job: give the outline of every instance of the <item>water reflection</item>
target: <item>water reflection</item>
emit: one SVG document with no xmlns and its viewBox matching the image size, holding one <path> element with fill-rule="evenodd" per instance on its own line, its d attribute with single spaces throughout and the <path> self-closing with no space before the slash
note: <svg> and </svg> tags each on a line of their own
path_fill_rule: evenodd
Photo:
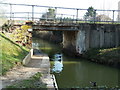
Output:
<svg viewBox="0 0 120 90">
<path fill-rule="evenodd" d="M 63 69 L 63 63 L 62 54 L 55 54 L 54 57 L 53 62 L 54 60 L 54 64 L 51 70 L 53 71 L 51 72 L 60 73 Z"/>
<path fill-rule="evenodd" d="M 37 49 L 39 48 L 39 43 L 35 42 L 37 43 L 32 43 L 32 48 Z"/>
</svg>

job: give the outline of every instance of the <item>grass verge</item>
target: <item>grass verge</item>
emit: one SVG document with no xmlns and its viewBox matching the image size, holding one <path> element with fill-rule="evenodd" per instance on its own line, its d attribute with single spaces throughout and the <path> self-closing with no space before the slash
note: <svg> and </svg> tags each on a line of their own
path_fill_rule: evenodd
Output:
<svg viewBox="0 0 120 90">
<path fill-rule="evenodd" d="M 118 47 L 116 48 L 102 49 L 91 49 L 84 53 L 83 57 L 91 60 L 92 61 L 104 64 L 112 65 L 113 66 L 117 66 L 118 67 L 119 62 L 120 64 L 120 47 Z"/>
<path fill-rule="evenodd" d="M 42 76 L 40 72 L 37 73 L 28 79 L 21 81 L 18 83 L 12 84 L 14 85 L 7 86 L 7 88 L 46 88 L 46 86 L 43 82 L 42 84 L 42 80 L 41 82 L 40 77 Z M 47 90 L 48 89 L 46 89 L 46 90 Z"/>
<path fill-rule="evenodd" d="M 2 68 L 2 69 L 0 73 L 0 75 L 3 75 L 10 69 L 14 66 L 20 64 L 21 64 L 21 63 L 23 59 L 28 53 L 29 50 L 26 48 L 17 44 L 5 36 L 4 34 L 0 33 L 0 60 L 1 58 L 0 62 L 1 60 L 0 65 Z"/>
</svg>

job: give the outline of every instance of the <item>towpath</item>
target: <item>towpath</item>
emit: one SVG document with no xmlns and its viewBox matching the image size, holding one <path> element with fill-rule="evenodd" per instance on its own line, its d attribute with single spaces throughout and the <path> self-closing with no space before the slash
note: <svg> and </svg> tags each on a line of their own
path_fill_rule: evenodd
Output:
<svg viewBox="0 0 120 90">
<path fill-rule="evenodd" d="M 0 89 L 3 88 L 4 88 L 8 85 L 10 85 L 14 83 L 16 83 L 22 80 L 27 79 L 35 74 L 35 73 L 40 72 L 42 73 L 41 81 L 47 85 L 47 88 L 52 88 L 54 87 L 53 84 L 52 78 L 50 74 L 50 68 L 49 57 L 47 55 L 43 54 L 42 53 L 40 57 L 40 55 L 35 56 L 37 55 L 33 55 L 31 58 L 30 62 L 25 66 L 17 66 L 12 69 L 9 71 L 8 71 L 6 75 L 0 77 L 1 81 L 2 81 L 2 85 L 1 85 Z"/>
</svg>

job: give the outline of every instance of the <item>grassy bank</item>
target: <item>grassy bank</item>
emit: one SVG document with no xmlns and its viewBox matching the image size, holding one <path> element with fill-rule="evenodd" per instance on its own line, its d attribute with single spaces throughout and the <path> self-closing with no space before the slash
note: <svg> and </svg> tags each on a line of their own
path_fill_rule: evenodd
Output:
<svg viewBox="0 0 120 90">
<path fill-rule="evenodd" d="M 0 75 L 4 74 L 10 69 L 14 66 L 20 64 L 21 64 L 21 63 L 23 59 L 28 53 L 29 50 L 24 47 L 20 46 L 5 36 L 4 34 L 0 33 L 0 59 L 2 59 L 0 63 L 0 64 L 2 68 L 2 72 L 1 70 Z"/>
<path fill-rule="evenodd" d="M 91 60 L 92 61 L 103 64 L 105 64 L 113 66 L 117 66 L 118 67 L 119 62 L 120 64 L 120 47 L 118 47 L 116 48 L 102 49 L 91 49 L 84 53 L 83 57 Z"/>
</svg>

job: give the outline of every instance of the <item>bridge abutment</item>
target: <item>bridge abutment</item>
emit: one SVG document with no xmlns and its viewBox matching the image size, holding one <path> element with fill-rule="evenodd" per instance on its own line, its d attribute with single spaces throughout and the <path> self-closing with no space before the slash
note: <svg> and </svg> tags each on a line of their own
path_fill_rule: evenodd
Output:
<svg viewBox="0 0 120 90">
<path fill-rule="evenodd" d="M 80 24 L 78 28 L 80 29 L 78 30 L 68 31 L 64 31 L 63 34 L 63 46 L 64 50 L 70 51 L 66 53 L 72 52 L 71 53 L 73 52 L 73 54 L 81 54 L 90 49 L 91 48 L 109 48 L 116 47 L 120 46 L 120 26 L 115 24 Z"/>
<path fill-rule="evenodd" d="M 78 31 L 63 31 L 63 51 L 66 52 L 70 52 L 68 53 L 66 54 L 72 55 L 76 53 L 76 38 Z"/>
</svg>

